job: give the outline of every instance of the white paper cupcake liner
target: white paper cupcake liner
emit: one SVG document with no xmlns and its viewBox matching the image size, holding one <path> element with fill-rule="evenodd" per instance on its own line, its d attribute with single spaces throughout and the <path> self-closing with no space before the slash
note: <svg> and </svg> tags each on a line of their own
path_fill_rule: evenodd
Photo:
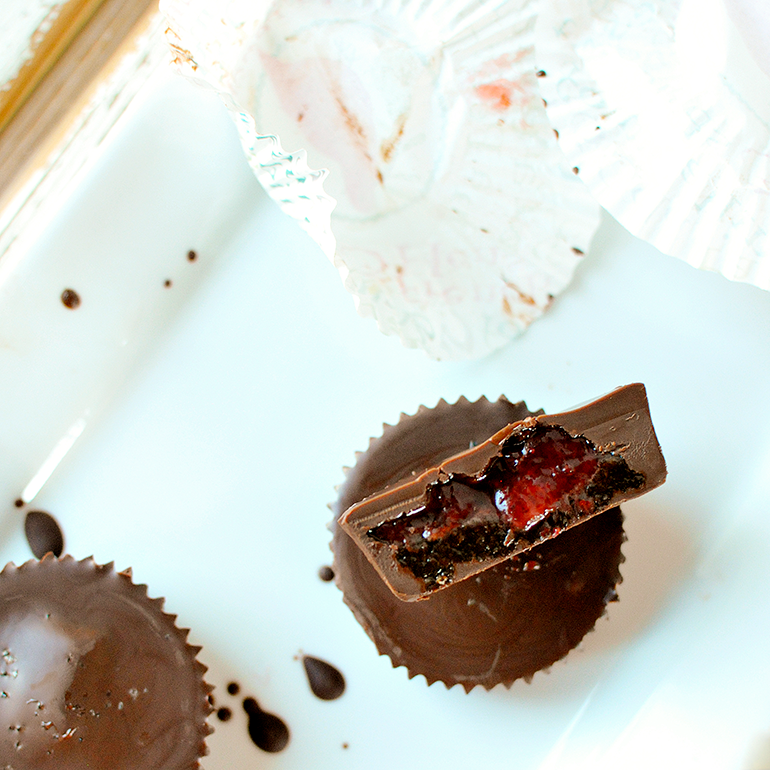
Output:
<svg viewBox="0 0 770 770">
<path fill-rule="evenodd" d="M 748 0 L 731 0 L 731 15 L 719 0 L 543 0 L 536 31 L 537 65 L 541 70 L 540 86 L 563 151 L 601 204 L 635 235 L 694 266 L 720 272 L 727 277 L 770 289 L 770 81 L 762 70 L 768 51 L 749 47 L 731 19 L 736 18 L 746 33 Z M 770 12 L 758 2 L 754 7 L 758 30 L 770 25 Z"/>
<path fill-rule="evenodd" d="M 382 331 L 442 359 L 479 357 L 504 344 L 540 315 L 569 281 L 598 224 L 598 206 L 564 160 L 546 116 L 535 75 L 533 41 L 537 0 L 326 1 L 322 0 L 231 0 L 222 6 L 210 0 L 164 0 L 179 69 L 219 91 L 234 114 L 249 161 L 269 195 L 310 233 L 338 268 L 362 315 L 375 317 Z"/>
</svg>

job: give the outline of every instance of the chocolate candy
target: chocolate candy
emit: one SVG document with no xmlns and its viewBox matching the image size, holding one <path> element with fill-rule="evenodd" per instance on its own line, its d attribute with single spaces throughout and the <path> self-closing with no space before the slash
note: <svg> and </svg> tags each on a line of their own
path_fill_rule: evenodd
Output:
<svg viewBox="0 0 770 770">
<path fill-rule="evenodd" d="M 346 686 L 344 676 L 337 668 L 325 661 L 311 656 L 304 655 L 302 660 L 310 688 L 314 695 L 323 700 L 334 700 L 342 696 Z"/>
<path fill-rule="evenodd" d="M 204 666 L 195 660 L 198 649 L 186 643 L 187 632 L 176 628 L 173 617 L 162 612 L 162 600 L 149 600 L 144 586 L 133 585 L 127 573 L 116 573 L 111 565 L 99 566 L 90 559 L 78 562 L 68 556 L 58 560 L 49 556 L 38 562 L 7 566 L 0 575 L 0 764 L 22 770 L 80 770 L 87 767 L 108 767 L 112 770 L 178 770 L 198 767 L 198 758 L 206 753 L 205 738 L 211 731 L 205 720 L 212 709 L 208 698 L 211 688 L 203 682 Z"/>
<path fill-rule="evenodd" d="M 576 646 L 617 595 L 624 537 L 621 509 L 614 507 L 533 547 L 412 603 L 398 598 L 355 540 L 335 523 L 333 541 L 335 579 L 346 602 L 381 654 L 389 655 L 394 666 L 406 666 L 410 677 L 423 674 L 429 684 L 440 680 L 448 687 L 460 684 L 467 692 L 477 685 L 489 689 L 500 683 L 508 687 L 518 678 L 530 679 L 536 672 L 553 664 Z M 421 407 L 414 416 L 403 416 L 396 426 L 386 426 L 382 436 L 372 440 L 342 484 L 334 511 L 339 514 L 367 497 L 395 488 L 471 446 L 477 446 L 508 425 L 535 415 L 521 402 L 479 400 L 472 403 L 463 398 L 453 405 L 442 401 L 433 409 Z M 613 434 L 610 425 L 595 427 Z"/>
<path fill-rule="evenodd" d="M 411 479 L 353 505 L 339 519 L 340 526 L 355 540 L 385 581 L 401 600 L 414 600 L 476 574 L 601 513 L 662 484 L 666 475 L 665 463 L 652 426 L 644 385 L 629 385 L 574 411 L 559 414 L 531 417 L 509 424 L 480 444 L 439 463 Z"/>
</svg>

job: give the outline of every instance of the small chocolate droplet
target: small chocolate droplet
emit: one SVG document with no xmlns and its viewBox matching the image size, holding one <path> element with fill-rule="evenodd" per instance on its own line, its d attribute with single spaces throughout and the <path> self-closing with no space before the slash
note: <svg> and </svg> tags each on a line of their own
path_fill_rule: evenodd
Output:
<svg viewBox="0 0 770 770">
<path fill-rule="evenodd" d="M 342 743 L 342 748 L 344 749 L 348 749 L 349 747 L 349 743 L 345 742 Z"/>
<path fill-rule="evenodd" d="M 249 717 L 248 728 L 249 735 L 255 745 L 266 752 L 275 753 L 284 749 L 289 741 L 289 731 L 287 726 L 278 716 L 263 711 L 253 697 L 246 697 L 243 702 L 243 708 Z"/>
<path fill-rule="evenodd" d="M 536 72 L 536 76 L 539 77 L 544 77 L 546 76 L 546 72 L 545 71 L 541 69 Z"/>
<path fill-rule="evenodd" d="M 227 686 L 227 692 L 231 695 L 237 695 L 240 691 L 240 685 L 236 682 L 232 681 Z"/>
<path fill-rule="evenodd" d="M 196 251 L 192 250 L 190 250 L 187 255 L 187 257 L 188 261 L 192 262 L 196 261 L 197 257 L 197 255 Z"/>
<path fill-rule="evenodd" d="M 24 502 L 21 498 L 17 498 L 14 502 L 15 507 L 20 508 L 24 506 Z"/>
<path fill-rule="evenodd" d="M 81 305 L 81 299 L 77 292 L 68 288 L 63 291 L 61 295 L 61 301 L 68 309 L 75 309 Z"/>
<path fill-rule="evenodd" d="M 46 553 L 52 552 L 56 557 L 61 556 L 64 545 L 64 539 L 59 525 L 51 515 L 43 511 L 34 510 L 27 513 L 25 521 L 25 532 L 28 543 L 35 557 L 41 560 Z"/>
<path fill-rule="evenodd" d="M 229 720 L 232 716 L 232 712 L 230 708 L 226 707 L 222 707 L 217 710 L 217 717 L 220 721 L 225 722 Z"/>
<path fill-rule="evenodd" d="M 329 582 L 333 580 L 335 576 L 333 569 L 329 565 L 324 565 L 318 570 L 318 575 L 321 580 L 325 582 Z"/>
<path fill-rule="evenodd" d="M 323 700 L 333 700 L 338 698 L 345 692 L 345 681 L 341 672 L 330 664 L 322 660 L 309 656 L 303 656 L 303 662 L 311 690 L 317 697 Z"/>
<path fill-rule="evenodd" d="M 168 288 L 172 286 L 172 282 L 170 279 L 166 279 L 164 282 L 164 287 Z"/>
<path fill-rule="evenodd" d="M 584 251 L 577 247 L 572 247 L 572 251 L 577 255 L 584 255 Z"/>
</svg>

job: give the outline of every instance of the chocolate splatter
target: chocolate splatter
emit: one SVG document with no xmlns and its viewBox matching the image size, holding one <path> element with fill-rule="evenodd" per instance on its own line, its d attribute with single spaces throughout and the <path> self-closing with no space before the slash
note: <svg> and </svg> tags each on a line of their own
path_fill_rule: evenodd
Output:
<svg viewBox="0 0 770 770">
<path fill-rule="evenodd" d="M 243 708 L 249 717 L 248 730 L 250 737 L 257 747 L 267 752 L 274 753 L 282 751 L 289 742 L 289 730 L 286 724 L 276 715 L 263 711 L 253 697 L 246 697 L 243 702 Z"/>
<path fill-rule="evenodd" d="M 227 692 L 231 695 L 237 695 L 240 691 L 240 685 L 236 682 L 232 681 L 227 686 Z"/>
<path fill-rule="evenodd" d="M 189 250 L 187 256 L 188 261 L 193 262 L 197 260 L 197 252 L 193 250 Z"/>
<path fill-rule="evenodd" d="M 64 545 L 63 535 L 57 522 L 51 515 L 43 511 L 34 510 L 27 513 L 25 521 L 25 534 L 29 545 L 35 557 L 41 559 L 46 553 L 51 552 L 57 557 L 61 556 Z"/>
<path fill-rule="evenodd" d="M 345 680 L 341 672 L 329 663 L 311 656 L 303 656 L 303 663 L 311 690 L 317 697 L 323 700 L 333 700 L 339 698 L 345 691 Z"/>
<path fill-rule="evenodd" d="M 226 707 L 222 707 L 217 710 L 217 717 L 220 721 L 224 722 L 229 721 L 232 716 L 232 712 L 230 708 Z"/>
<path fill-rule="evenodd" d="M 81 299 L 77 292 L 68 288 L 63 291 L 61 295 L 61 301 L 68 309 L 75 309 L 81 305 Z"/>
<path fill-rule="evenodd" d="M 172 286 L 172 282 L 170 279 L 166 279 L 164 282 L 164 286 L 165 288 L 169 288 Z"/>
<path fill-rule="evenodd" d="M 17 498 L 14 502 L 14 506 L 18 508 L 20 508 L 24 506 L 24 502 L 21 498 Z"/>
<path fill-rule="evenodd" d="M 318 575 L 321 580 L 325 582 L 329 582 L 333 580 L 335 575 L 333 570 L 330 566 L 326 565 L 319 568 Z"/>
</svg>

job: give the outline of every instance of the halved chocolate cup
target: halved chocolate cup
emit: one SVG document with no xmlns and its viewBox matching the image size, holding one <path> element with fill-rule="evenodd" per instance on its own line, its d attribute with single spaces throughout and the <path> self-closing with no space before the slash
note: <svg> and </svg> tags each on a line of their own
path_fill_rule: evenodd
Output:
<svg viewBox="0 0 770 770">
<path fill-rule="evenodd" d="M 634 384 L 619 389 L 587 405 L 561 414 L 529 417 L 510 423 L 477 445 L 438 463 L 405 482 L 377 492 L 348 508 L 339 518 L 339 525 L 352 537 L 393 592 L 403 601 L 419 600 L 458 581 L 464 580 L 550 539 L 596 515 L 659 486 L 665 480 L 666 466 L 652 426 L 644 385 Z"/>
</svg>

